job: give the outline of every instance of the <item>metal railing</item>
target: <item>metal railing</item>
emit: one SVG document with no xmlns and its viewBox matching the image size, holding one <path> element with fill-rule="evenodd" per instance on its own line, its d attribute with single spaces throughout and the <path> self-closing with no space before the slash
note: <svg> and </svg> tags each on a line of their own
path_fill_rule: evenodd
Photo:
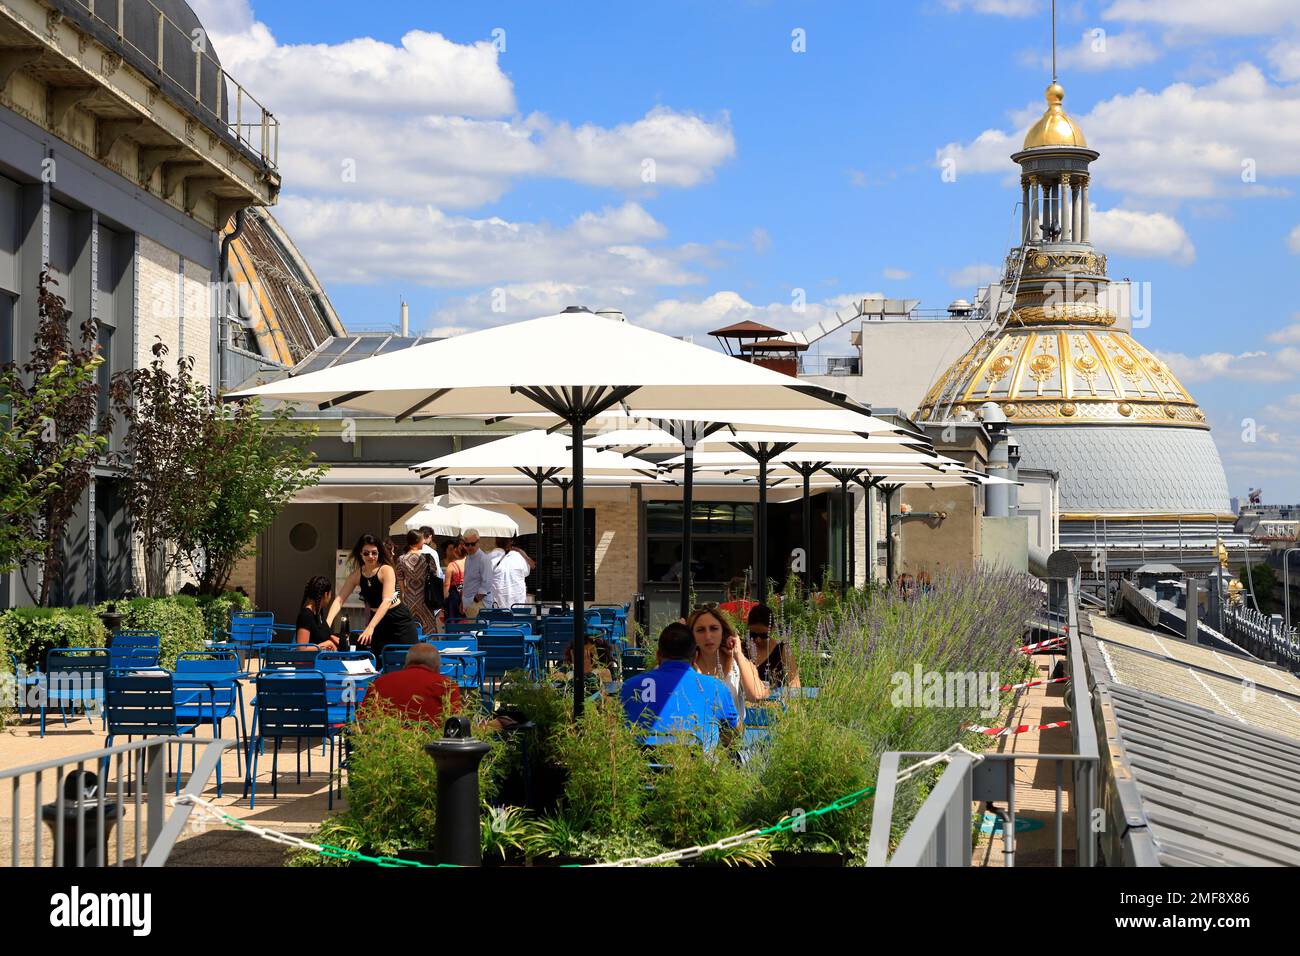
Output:
<svg viewBox="0 0 1300 956">
<path fill-rule="evenodd" d="M 1300 641 L 1295 628 L 1286 629 L 1279 615 L 1268 616 L 1241 603 L 1225 602 L 1222 607 L 1222 619 L 1224 636 L 1256 657 L 1273 661 L 1293 671 L 1300 672 Z"/>
<path fill-rule="evenodd" d="M 945 769 L 890 855 L 889 848 L 900 764 L 904 760 L 923 760 L 937 755 L 918 752 L 886 752 L 881 758 L 867 857 L 867 866 L 971 866 L 974 845 L 972 805 L 977 801 L 1006 803 L 1002 832 L 1005 865 L 1014 867 L 1016 850 L 1016 765 L 1021 761 L 1055 764 L 1054 865 L 1064 865 L 1065 768 L 1070 770 L 1070 793 L 1075 819 L 1075 865 L 1089 867 L 1097 865 L 1098 841 L 1092 825 L 1098 797 L 1099 751 L 1088 672 L 1079 635 L 1078 580 L 1065 581 L 1067 606 L 1064 610 L 1069 636 L 1067 660 L 1069 680 L 1067 696 L 1071 711 L 1070 728 L 1074 752 L 1069 754 L 983 753 L 978 760 L 966 754 L 951 754 Z"/>
<path fill-rule="evenodd" d="M 173 743 L 194 747 L 194 738 L 157 737 L 7 770 L 0 770 L 0 792 L 9 780 L 12 819 L 10 829 L 10 866 L 93 866 L 124 865 L 163 866 L 188 820 L 192 806 L 180 804 L 168 816 L 166 804 L 173 791 L 167 785 L 168 749 Z M 184 794 L 202 795 L 225 750 L 236 745 L 234 740 L 214 739 L 196 757 Z M 23 843 L 23 806 L 31 807 L 31 843 Z M 47 862 L 44 851 L 46 825 L 52 829 L 52 854 Z M 84 789 L 87 772 L 97 776 L 95 790 Z M 126 829 L 130 825 L 133 835 L 131 854 L 126 852 Z M 81 852 L 68 852 L 70 838 Z M 46 791 L 45 782 L 52 777 L 53 789 Z M 76 794 L 65 793 L 70 781 Z"/>
<path fill-rule="evenodd" d="M 264 165 L 272 169 L 278 167 L 279 121 L 253 95 L 227 72 L 210 52 L 208 36 L 201 28 L 188 33 L 150 0 L 65 0 L 64 4 L 98 33 L 109 36 L 129 54 L 132 65 L 147 72 L 149 67 L 175 84 L 183 95 L 185 106 L 214 128 L 223 130 L 241 147 L 255 155 Z M 134 12 L 144 7 L 146 19 L 150 22 L 149 38 L 128 35 L 128 7 Z"/>
</svg>

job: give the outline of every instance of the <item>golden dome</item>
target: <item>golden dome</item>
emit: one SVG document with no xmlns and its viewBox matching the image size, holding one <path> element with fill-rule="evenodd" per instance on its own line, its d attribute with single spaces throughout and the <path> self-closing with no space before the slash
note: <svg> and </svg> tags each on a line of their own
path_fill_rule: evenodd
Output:
<svg viewBox="0 0 1300 956">
<path fill-rule="evenodd" d="M 1059 146 L 1086 147 L 1087 143 L 1082 132 L 1063 110 L 1061 105 L 1065 94 L 1063 87 L 1054 81 L 1045 92 L 1048 108 L 1041 118 L 1028 131 L 1023 145 L 1024 149 Z"/>
</svg>

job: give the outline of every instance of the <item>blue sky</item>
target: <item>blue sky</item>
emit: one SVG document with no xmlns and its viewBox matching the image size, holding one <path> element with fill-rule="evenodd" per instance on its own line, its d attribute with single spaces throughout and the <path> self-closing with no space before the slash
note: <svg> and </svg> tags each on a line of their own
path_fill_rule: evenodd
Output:
<svg viewBox="0 0 1300 956">
<path fill-rule="evenodd" d="M 1009 156 L 1043 107 L 1050 26 L 1041 0 L 922 0 L 916 3 L 747 2 L 366 4 L 210 0 L 196 4 L 227 67 L 283 119 L 284 198 L 277 212 L 317 270 L 351 329 L 391 327 L 404 296 L 417 329 L 447 333 L 550 312 L 567 304 L 622 308 L 632 320 L 683 335 L 748 316 L 787 329 L 801 328 L 866 292 L 920 298 L 928 309 L 971 295 L 1005 253 L 1016 194 Z M 1300 277 L 1300 211 L 1293 196 L 1300 174 L 1300 5 L 1291 0 L 1067 0 L 1060 4 L 1058 36 L 1066 108 L 1103 156 L 1094 166 L 1095 241 L 1110 257 L 1110 275 L 1147 284 L 1152 322 L 1137 337 L 1168 361 L 1208 412 L 1235 494 L 1263 486 L 1266 500 L 1300 501 Z M 956 161 L 956 182 L 941 178 L 942 157 Z M 804 290 L 807 312 L 791 312 L 795 290 Z M 848 351 L 841 335 L 823 345 L 826 353 Z"/>
</svg>

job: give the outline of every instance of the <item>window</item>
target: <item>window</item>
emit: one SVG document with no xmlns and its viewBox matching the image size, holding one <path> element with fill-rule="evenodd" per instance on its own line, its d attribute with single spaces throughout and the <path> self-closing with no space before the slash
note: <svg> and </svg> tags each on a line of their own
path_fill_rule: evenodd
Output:
<svg viewBox="0 0 1300 956">
<path fill-rule="evenodd" d="M 754 545 L 754 522 L 755 506 L 751 503 L 693 501 L 691 516 L 693 577 L 695 581 L 727 584 L 752 572 Z M 650 581 L 671 582 L 680 580 L 683 503 L 679 501 L 655 501 L 646 503 L 647 554 L 647 576 Z"/>
</svg>

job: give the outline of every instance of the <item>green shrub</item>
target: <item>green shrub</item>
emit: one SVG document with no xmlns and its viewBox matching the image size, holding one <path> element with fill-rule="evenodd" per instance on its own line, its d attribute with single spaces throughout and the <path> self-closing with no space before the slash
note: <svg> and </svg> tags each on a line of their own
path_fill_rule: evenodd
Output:
<svg viewBox="0 0 1300 956">
<path fill-rule="evenodd" d="M 96 612 L 88 607 L 68 608 L 19 608 L 0 612 L 0 648 L 5 652 L 0 666 L 6 673 L 11 669 L 7 654 L 12 651 L 27 670 L 35 670 L 40 664 L 43 652 L 50 648 L 85 646 L 105 646 L 107 633 Z"/>
<path fill-rule="evenodd" d="M 161 634 L 159 666 L 170 669 L 174 667 L 176 655 L 181 652 L 202 650 L 211 632 L 205 629 L 204 615 L 195 598 L 181 595 L 161 598 L 140 597 L 124 602 L 115 602 L 118 612 L 125 615 L 120 627 L 132 630 L 156 630 Z M 96 612 L 103 612 L 107 604 L 102 604 Z"/>
<path fill-rule="evenodd" d="M 875 781 L 877 763 L 861 735 L 834 723 L 812 706 L 817 701 L 806 701 L 778 718 L 771 727 L 770 743 L 759 752 L 754 770 L 758 778 L 757 795 L 753 807 L 753 818 L 766 824 L 812 810 L 871 785 Z M 866 830 L 870 804 L 868 799 L 849 808 L 800 821 L 785 838 L 790 842 L 827 841 L 842 847 Z"/>
<path fill-rule="evenodd" d="M 751 798 L 752 775 L 735 763 L 728 752 L 720 748 L 706 755 L 696 743 L 686 741 L 655 747 L 655 762 L 663 767 L 649 779 L 653 789 L 645 803 L 644 819 L 650 832 L 665 846 L 676 848 L 708 843 L 746 830 L 744 813 Z"/>
<path fill-rule="evenodd" d="M 638 827 L 645 796 L 647 761 L 635 734 L 625 721 L 620 701 L 602 698 L 584 708 L 581 720 L 560 725 L 555 743 L 557 755 L 567 774 L 564 791 L 567 814 L 588 829 L 606 834 L 627 834 Z"/>
<path fill-rule="evenodd" d="M 225 631 L 229 629 L 231 611 L 255 610 L 253 602 L 249 597 L 239 592 L 227 591 L 218 596 L 200 595 L 195 599 L 203 617 L 204 634 L 210 635 L 216 630 Z"/>
</svg>

